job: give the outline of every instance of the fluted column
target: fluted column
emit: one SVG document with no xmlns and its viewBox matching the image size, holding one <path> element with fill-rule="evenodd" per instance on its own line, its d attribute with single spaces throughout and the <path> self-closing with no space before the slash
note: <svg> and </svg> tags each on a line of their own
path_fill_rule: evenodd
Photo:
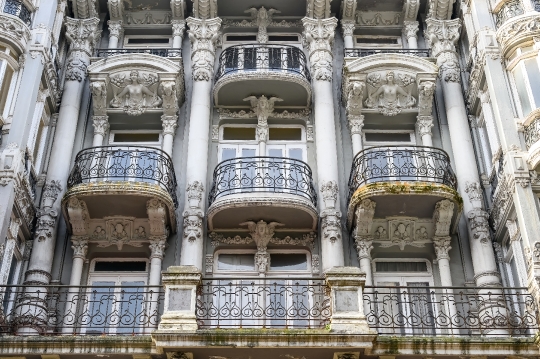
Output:
<svg viewBox="0 0 540 359">
<path fill-rule="evenodd" d="M 190 17 L 186 21 L 189 28 L 188 33 L 192 46 L 192 67 L 193 87 L 191 99 L 191 107 L 189 125 L 187 157 L 187 169 L 186 180 L 188 189 L 197 187 L 197 195 L 193 197 L 187 196 L 183 214 L 184 220 L 184 233 L 180 261 L 181 265 L 193 265 L 202 271 L 203 261 L 203 234 L 202 220 L 205 207 L 204 205 L 205 191 L 204 184 L 207 180 L 208 146 L 210 133 L 211 94 L 215 54 L 215 43 L 219 35 L 218 31 L 221 25 L 221 18 L 215 18 L 204 20 Z"/>
<path fill-rule="evenodd" d="M 109 28 L 109 41 L 108 48 L 110 49 L 114 49 L 118 48 L 118 44 L 119 40 L 123 34 L 124 31 L 123 26 L 123 21 L 121 20 L 114 21 L 110 19 L 107 23 Z"/>
<path fill-rule="evenodd" d="M 319 202 L 322 235 L 321 246 L 323 272 L 335 266 L 344 266 L 344 259 L 341 226 L 341 214 L 339 210 L 338 189 L 338 175 L 336 137 L 334 114 L 333 91 L 332 82 L 333 72 L 332 65 L 333 61 L 332 46 L 337 18 L 316 19 L 304 17 L 302 21 L 304 26 L 304 35 L 307 40 L 314 96 L 314 118 L 316 131 L 315 136 L 318 174 L 318 181 L 323 200 Z"/>
<path fill-rule="evenodd" d="M 184 20 L 172 20 L 171 22 L 172 26 L 172 30 L 173 38 L 172 47 L 173 49 L 177 49 L 181 48 L 182 44 L 183 37 L 185 29 L 185 24 L 186 24 Z"/>
<path fill-rule="evenodd" d="M 417 40 L 418 38 L 417 33 L 419 29 L 419 23 L 416 21 L 404 21 L 403 28 L 403 34 L 404 34 L 406 39 L 407 39 L 409 49 L 417 49 L 418 47 Z"/>
<path fill-rule="evenodd" d="M 488 215 L 483 206 L 482 192 L 479 175 L 477 170 L 471 136 L 469 129 L 464 99 L 460 83 L 460 70 L 455 45 L 459 38 L 461 23 L 459 19 L 449 20 L 441 20 L 427 19 L 426 39 L 432 50 L 432 55 L 437 58 L 445 103 L 446 112 L 454 156 L 459 163 L 455 167 L 459 185 L 459 192 L 463 199 L 463 206 L 467 219 L 476 285 L 480 286 L 501 285 L 500 277 L 498 273 L 491 241 L 488 223 Z"/>
<path fill-rule="evenodd" d="M 49 284 L 50 276 L 56 239 L 56 232 L 58 216 L 60 212 L 60 199 L 65 190 L 71 164 L 71 160 L 83 89 L 85 83 L 89 59 L 92 52 L 94 40 L 98 33 L 97 26 L 100 21 L 96 18 L 81 20 L 67 18 L 65 22 L 66 28 L 66 36 L 71 45 L 66 67 L 64 90 L 60 107 L 54 142 L 51 152 L 51 161 L 48 169 L 46 182 L 43 190 L 41 204 L 38 214 L 34 245 L 26 275 L 26 282 Z"/>
<path fill-rule="evenodd" d="M 355 27 L 355 21 L 353 20 L 341 20 L 341 24 L 344 41 L 344 46 L 346 49 L 350 48 L 354 48 L 354 40 L 353 36 Z"/>
</svg>

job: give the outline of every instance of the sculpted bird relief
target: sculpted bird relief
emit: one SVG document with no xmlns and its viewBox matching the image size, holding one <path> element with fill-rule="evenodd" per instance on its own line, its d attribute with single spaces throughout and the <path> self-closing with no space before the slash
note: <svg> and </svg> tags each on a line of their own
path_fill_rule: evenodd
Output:
<svg viewBox="0 0 540 359">
<path fill-rule="evenodd" d="M 381 114 L 385 116 L 394 116 L 398 114 L 404 109 L 411 109 L 416 103 L 416 99 L 412 96 L 410 87 L 414 82 L 414 77 L 404 74 L 398 74 L 396 79 L 396 74 L 392 71 L 386 72 L 385 80 L 381 80 L 381 73 L 372 73 L 367 76 L 368 97 L 365 101 L 366 108 L 378 109 Z"/>
<path fill-rule="evenodd" d="M 142 74 L 136 70 L 132 70 L 129 75 L 129 78 L 126 78 L 126 73 L 114 75 L 110 78 L 113 90 L 113 98 L 108 105 L 113 108 L 123 108 L 124 112 L 132 116 L 137 116 L 142 114 L 149 108 L 157 108 L 161 106 L 162 100 L 157 93 L 157 89 L 158 77 L 152 74 Z"/>
</svg>

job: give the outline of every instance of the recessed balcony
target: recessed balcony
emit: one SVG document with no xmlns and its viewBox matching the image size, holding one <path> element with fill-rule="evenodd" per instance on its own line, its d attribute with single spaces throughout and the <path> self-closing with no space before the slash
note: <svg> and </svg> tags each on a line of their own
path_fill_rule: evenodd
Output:
<svg viewBox="0 0 540 359">
<path fill-rule="evenodd" d="M 284 228 L 307 232 L 316 230 L 318 218 L 316 209 L 317 197 L 312 180 L 312 172 L 309 166 L 303 161 L 278 157 L 242 157 L 223 161 L 217 165 L 213 175 L 213 184 L 209 196 L 208 227 L 212 231 L 241 229 L 240 224 L 249 221 L 280 222 Z"/>
<path fill-rule="evenodd" d="M 404 217 L 424 219 L 431 219 L 437 202 L 446 199 L 454 202 L 452 218 L 454 222 L 461 209 L 461 199 L 456 191 L 457 185 L 456 177 L 451 167 L 450 160 L 446 152 L 437 148 L 421 146 L 387 146 L 368 148 L 362 151 L 354 158 L 349 181 L 349 189 L 348 222 L 349 228 L 353 227 L 356 206 L 366 199 L 376 202 L 374 218 L 383 219 L 390 217 Z"/>
<path fill-rule="evenodd" d="M 167 226 L 174 234 L 176 230 L 175 209 L 177 205 L 176 180 L 171 158 L 164 152 L 158 149 L 140 146 L 104 146 L 85 149 L 79 152 L 68 181 L 68 189 L 62 201 L 64 216 L 71 225 L 74 234 L 91 236 L 98 241 L 123 237 L 125 242 L 137 246 L 149 238 L 157 229 L 152 227 L 155 219 L 160 223 L 162 233 Z M 124 228 L 114 228 L 118 223 Z"/>
<path fill-rule="evenodd" d="M 311 97 L 311 79 L 306 58 L 302 50 L 294 46 L 278 45 L 241 45 L 239 46 L 232 46 L 224 50 L 219 57 L 219 67 L 216 74 L 214 92 L 214 101 L 216 106 L 245 106 L 244 99 L 249 96 L 262 94 L 276 96 L 284 100 L 279 103 L 280 107 L 306 107 L 310 105 Z"/>
</svg>

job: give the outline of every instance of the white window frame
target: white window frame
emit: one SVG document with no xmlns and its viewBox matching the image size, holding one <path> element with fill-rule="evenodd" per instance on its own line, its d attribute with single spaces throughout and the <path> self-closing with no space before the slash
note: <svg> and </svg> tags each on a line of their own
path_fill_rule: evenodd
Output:
<svg viewBox="0 0 540 359">
<path fill-rule="evenodd" d="M 163 137 L 163 131 L 157 130 L 112 130 L 109 134 L 109 142 L 108 140 L 110 146 L 127 146 L 125 147 L 134 146 L 142 146 L 153 147 L 158 149 L 162 149 Z M 152 134 L 157 133 L 159 136 L 159 140 L 156 142 L 115 142 L 114 139 L 115 134 L 136 134 L 139 133 L 143 133 Z"/>
<path fill-rule="evenodd" d="M 376 35 L 354 35 L 354 48 L 378 49 L 402 49 L 403 45 L 401 36 Z M 364 38 L 365 39 L 397 39 L 397 44 L 372 43 L 362 43 L 357 41 Z"/>
<path fill-rule="evenodd" d="M 258 251 L 255 249 L 220 249 L 215 251 L 213 259 L 214 260 L 213 267 L 213 274 L 216 279 L 220 276 L 226 276 L 243 274 L 239 279 L 241 279 L 248 275 L 258 276 L 259 272 L 255 266 L 253 271 L 247 270 L 220 270 L 218 265 L 219 265 L 218 257 L 222 254 L 254 254 Z M 307 270 L 284 270 L 282 271 L 269 269 L 266 273 L 266 278 L 270 278 L 274 276 L 281 277 L 281 276 L 298 275 L 298 276 L 311 275 L 312 272 L 311 267 L 311 252 L 304 249 L 268 249 L 267 254 L 284 254 L 301 253 L 306 255 Z"/>
<path fill-rule="evenodd" d="M 229 47 L 237 45 L 244 45 L 259 44 L 256 40 L 257 32 L 230 32 L 222 35 L 222 49 L 224 50 Z M 303 48 L 301 42 L 302 37 L 300 33 L 293 32 L 285 33 L 272 33 L 268 33 L 268 36 L 297 36 L 297 41 L 269 41 L 265 44 L 260 44 L 261 45 L 288 45 L 297 47 L 301 49 Z M 255 36 L 255 40 L 242 40 L 244 41 L 227 40 L 228 35 L 239 36 Z"/>
<path fill-rule="evenodd" d="M 123 48 L 172 48 L 172 36 L 168 35 L 138 35 L 132 34 L 130 35 L 124 35 L 123 44 Z M 168 43 L 160 43 L 154 44 L 150 43 L 144 44 L 129 44 L 129 39 L 135 39 L 133 38 L 148 39 L 168 39 Z"/>
<path fill-rule="evenodd" d="M 364 149 L 371 147 L 388 146 L 416 146 L 416 134 L 414 130 L 362 130 L 362 140 L 364 145 Z M 397 142 L 388 141 L 390 142 L 376 141 L 367 141 L 365 133 L 401 133 L 399 134 L 408 133 L 410 136 L 410 142 Z"/>
<path fill-rule="evenodd" d="M 523 110 L 523 106 L 518 92 L 514 70 L 519 66 L 524 75 L 524 79 L 523 79 L 527 93 L 527 95 L 531 105 L 531 112 L 540 107 L 540 103 L 536 104 L 531 88 L 531 84 L 529 78 L 524 62 L 529 59 L 536 58 L 536 63 L 540 71 L 540 60 L 538 55 L 538 51 L 534 50 L 525 52 L 522 51 L 522 47 L 518 47 L 510 57 L 513 57 L 512 60 L 507 61 L 507 70 L 509 73 L 509 78 L 510 86 L 514 95 L 514 98 L 516 102 L 518 113 L 521 118 L 527 117 L 530 114 L 524 114 Z"/>
</svg>

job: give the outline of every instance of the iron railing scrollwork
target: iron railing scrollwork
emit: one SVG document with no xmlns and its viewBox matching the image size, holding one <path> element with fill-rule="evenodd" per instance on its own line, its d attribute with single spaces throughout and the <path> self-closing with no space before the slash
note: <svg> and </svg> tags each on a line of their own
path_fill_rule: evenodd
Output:
<svg viewBox="0 0 540 359">
<path fill-rule="evenodd" d="M 380 182 L 405 181 L 421 181 L 438 183 L 457 189 L 457 179 L 451 167 L 449 156 L 446 152 L 438 148 L 422 146 L 386 146 L 384 147 L 374 147 L 368 148 L 358 153 L 353 161 L 349 182 L 349 199 L 356 190 L 362 185 Z"/>
<path fill-rule="evenodd" d="M 522 14 L 524 13 L 524 9 L 522 4 L 520 0 L 511 0 L 513 1 L 506 2 L 499 10 L 496 15 L 496 26 L 499 27 L 503 25 L 507 20 Z"/>
<path fill-rule="evenodd" d="M 30 26 L 32 21 L 32 14 L 30 10 L 24 5 L 23 1 L 19 0 L 6 0 L 3 10 L 4 13 L 16 16 L 23 21 L 26 25 Z"/>
<path fill-rule="evenodd" d="M 343 51 L 345 51 L 345 57 L 364 57 L 377 54 L 384 54 L 388 53 L 403 54 L 411 55 L 419 57 L 423 57 L 427 58 L 431 56 L 431 53 L 429 49 L 378 49 L 356 48 L 347 48 Z"/>
<path fill-rule="evenodd" d="M 121 49 L 96 49 L 95 56 L 101 58 L 105 58 L 117 55 L 128 54 L 149 54 L 167 58 L 180 57 L 182 56 L 181 49 L 165 48 L 123 48 Z"/>
<path fill-rule="evenodd" d="M 212 187 L 209 194 L 209 204 L 211 204 L 217 199 L 226 195 L 239 193 L 262 192 L 287 193 L 304 197 L 310 200 L 316 207 L 317 199 L 317 195 L 313 183 L 312 176 L 312 172 L 309 166 L 303 161 L 281 157 L 269 157 L 260 156 L 256 157 L 243 157 L 221 161 L 214 170 Z"/>
<path fill-rule="evenodd" d="M 538 315 L 538 306 L 533 296 L 524 288 L 511 288 L 431 287 L 419 285 L 420 286 L 398 287 L 366 286 L 363 295 L 366 318 L 369 326 L 378 331 L 379 335 L 409 335 L 420 336 L 471 335 L 532 336 L 539 330 Z"/>
<path fill-rule="evenodd" d="M 43 335 L 69 334 L 74 335 L 132 335 L 149 333 L 157 328 L 163 310 L 164 296 L 162 287 L 140 286 L 80 286 L 76 287 L 64 286 L 43 286 L 4 286 L 0 288 L 0 299 L 2 303 L 0 310 L 0 335 L 11 335 L 27 328 Z"/>
<path fill-rule="evenodd" d="M 155 148 L 140 146 L 104 146 L 100 147 L 93 147 L 82 150 L 78 153 L 71 173 L 68 179 L 68 187 L 83 183 L 95 181 L 131 181 L 152 183 L 158 185 L 167 191 L 170 195 L 175 205 L 178 204 L 176 193 L 177 183 L 171 158 L 163 151 Z"/>
<path fill-rule="evenodd" d="M 533 3 L 534 11 L 540 12 L 540 0 L 534 0 L 532 1 Z"/>
<path fill-rule="evenodd" d="M 219 61 L 219 66 L 216 75 L 216 81 L 225 75 L 230 73 L 260 71 L 275 71 L 293 73 L 301 75 L 310 81 L 311 79 L 305 54 L 298 47 L 283 45 L 241 45 L 228 47 L 220 54 Z"/>
<path fill-rule="evenodd" d="M 540 140 L 540 118 L 535 118 L 525 129 L 525 133 L 524 131 L 526 145 L 529 150 L 534 144 Z"/>
<path fill-rule="evenodd" d="M 199 328 L 314 328 L 322 328 L 329 323 L 331 316 L 330 290 L 323 279 L 315 278 L 307 278 L 237 279 L 222 278 L 222 279 L 203 280 L 197 290 L 196 315 Z"/>
</svg>

